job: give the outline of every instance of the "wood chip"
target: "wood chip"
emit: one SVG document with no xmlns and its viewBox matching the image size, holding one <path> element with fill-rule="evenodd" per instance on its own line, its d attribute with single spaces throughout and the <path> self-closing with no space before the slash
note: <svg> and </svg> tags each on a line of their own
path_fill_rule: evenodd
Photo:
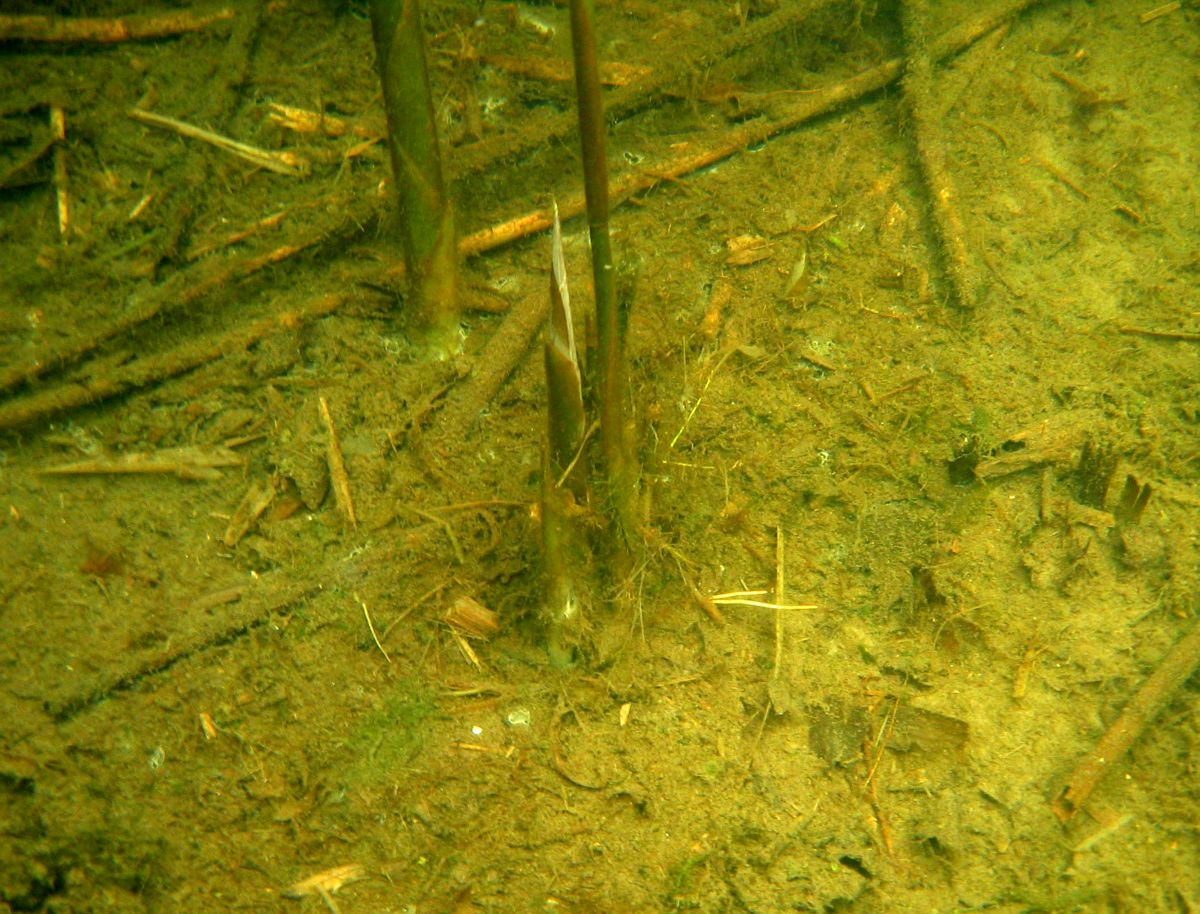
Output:
<svg viewBox="0 0 1200 914">
<path fill-rule="evenodd" d="M 272 476 L 252 481 L 238 506 L 231 517 L 223 538 L 224 545 L 234 547 L 273 502 L 277 492 L 277 478 Z"/>
<path fill-rule="evenodd" d="M 1070 464 L 1076 460 L 1083 442 L 1100 427 L 1100 415 L 1092 411 L 1083 410 L 1058 414 L 1019 431 L 1008 437 L 994 456 L 981 460 L 976 468 L 976 476 L 981 479 L 995 478 L 1045 464 Z"/>
<path fill-rule="evenodd" d="M 332 894 L 348 883 L 365 878 L 366 874 L 365 868 L 361 864 L 353 863 L 330 868 L 315 874 L 292 885 L 282 892 L 283 897 L 297 899 L 315 895 Z"/>
<path fill-rule="evenodd" d="M 726 240 L 725 244 L 729 253 L 725 263 L 731 265 L 748 265 L 769 258 L 772 254 L 770 242 L 761 236 L 741 235 Z"/>
</svg>

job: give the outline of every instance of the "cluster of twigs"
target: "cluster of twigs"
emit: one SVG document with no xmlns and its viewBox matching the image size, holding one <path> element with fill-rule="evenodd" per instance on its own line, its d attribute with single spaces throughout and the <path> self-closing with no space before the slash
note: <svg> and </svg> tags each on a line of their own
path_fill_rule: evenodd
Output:
<svg viewBox="0 0 1200 914">
<path fill-rule="evenodd" d="M 134 296 L 133 304 L 112 321 L 40 350 L 24 362 L 0 368 L 0 394 L 13 393 L 32 380 L 73 365 L 109 340 L 129 333 L 155 319 L 188 311 L 212 294 L 302 254 L 344 245 L 375 227 L 385 203 L 372 195 L 337 191 L 321 208 L 316 218 L 301 229 L 288 232 L 277 246 L 221 260 L 199 261 L 176 272 L 166 282 Z M 736 124 L 716 135 L 700 149 L 677 153 L 652 168 L 630 170 L 612 182 L 608 191 L 614 203 L 709 166 L 897 81 L 904 71 L 904 60 L 894 57 L 850 79 L 807 94 L 767 117 Z M 0 406 L 0 430 L 48 418 L 59 413 L 141 385 L 155 383 L 175 373 L 139 372 L 135 384 L 115 383 L 100 370 L 93 395 L 68 396 L 69 380 L 57 394 L 53 379 L 32 404 L 19 394 Z M 462 257 L 475 256 L 551 228 L 553 213 L 547 206 L 462 237 L 457 244 Z M 1018 0 L 956 27 L 933 42 L 929 52 L 936 61 L 952 56 L 1038 1 Z M 505 321 L 526 327 L 527 342 L 545 316 L 545 302 L 530 302 L 517 305 Z M 673 84 L 657 82 L 644 94 L 629 87 L 619 91 L 630 109 L 668 91 Z M 797 13 L 780 13 L 763 19 L 754 28 L 759 38 L 795 24 Z M 583 213 L 587 205 L 583 193 L 562 198 L 558 205 L 564 220 Z M 479 389 L 471 388 L 456 398 L 466 406 L 486 406 Z M 512 364 L 488 369 L 489 374 L 503 378 L 511 372 Z M 177 366 L 186 361 L 163 354 L 159 366 Z M 461 169 L 476 167 L 471 160 L 452 163 Z M 491 149 L 492 156 L 503 157 L 509 147 Z M 457 425 L 469 426 L 474 417 L 463 415 Z M 384 270 L 383 279 L 394 277 L 395 270 Z M 518 151 L 526 141 L 518 139 L 512 148 Z M 525 348 L 508 350 L 523 353 Z"/>
<path fill-rule="evenodd" d="M 894 81 L 905 71 L 905 61 L 895 58 L 846 82 L 806 95 L 774 116 L 735 126 L 705 148 L 660 164 L 654 170 L 630 171 L 610 187 L 604 145 L 604 125 L 591 3 L 572 0 L 571 13 L 579 126 L 583 150 L 584 192 L 563 200 L 564 216 L 587 212 L 592 251 L 597 350 L 589 381 L 598 413 L 602 513 L 608 519 L 609 555 L 619 561 L 628 538 L 636 532 L 637 473 L 625 435 L 626 376 L 608 227 L 610 203 L 706 166 Z M 444 189 L 443 169 L 430 105 L 418 4 L 413 0 L 375 3 L 372 20 L 388 118 L 393 169 L 398 190 L 411 309 L 436 350 L 446 351 L 457 328 L 457 255 L 469 256 L 550 226 L 558 217 L 543 209 L 455 242 L 453 212 Z M 571 532 L 570 510 L 561 490 L 574 470 L 567 493 L 582 501 L 588 494 L 577 464 L 585 442 L 580 371 L 573 338 L 565 274 L 559 246 L 555 251 L 546 357 L 550 411 L 543 512 L 550 618 L 563 619 L 576 599 L 564 556 L 580 538 Z M 268 252 L 185 269 L 110 324 L 0 374 L 0 390 L 12 390 L 43 373 L 78 361 L 103 343 L 167 313 L 184 309 L 222 286 L 379 220 L 379 203 L 350 197 L 335 224 L 319 224 Z M 66 381 L 0 405 L 0 429 L 25 423 L 185 371 L 234 347 L 241 348 L 273 330 L 270 320 L 231 332 L 213 345 L 186 347 L 116 368 L 110 374 Z M 484 352 L 483 369 L 448 403 L 442 419 L 450 440 L 460 439 L 500 385 L 544 319 L 545 304 L 519 306 L 505 324 L 516 335 L 493 365 Z M 253 149 L 137 109 L 132 116 L 207 141 L 284 174 L 304 165 L 296 160 Z M 667 68 L 646 84 L 617 90 L 611 103 L 615 111 L 631 110 L 667 93 L 702 61 L 689 60 Z M 719 52 L 728 54 L 792 25 L 826 5 L 818 1 L 793 7 L 737 32 Z M 909 61 L 910 75 L 931 70 L 932 61 L 956 52 L 1002 20 L 995 14 L 933 45 Z M 334 295 L 289 313 L 291 325 L 328 314 L 345 299 Z M 566 129 L 558 122 L 543 127 L 538 142 Z M 510 147 L 519 153 L 530 138 L 518 133 Z M 1004 11 L 1009 17 L 1034 1 L 1023 0 Z M 456 166 L 468 172 L 479 165 L 469 158 Z"/>
</svg>

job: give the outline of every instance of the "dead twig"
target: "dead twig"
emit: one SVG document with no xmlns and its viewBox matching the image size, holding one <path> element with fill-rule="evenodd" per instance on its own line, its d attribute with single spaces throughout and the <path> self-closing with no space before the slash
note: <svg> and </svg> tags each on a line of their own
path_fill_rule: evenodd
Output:
<svg viewBox="0 0 1200 914">
<path fill-rule="evenodd" d="M 1178 11 L 1182 5 L 1178 0 L 1171 0 L 1171 1 L 1150 10 L 1143 12 L 1138 16 L 1140 24 L 1147 24 L 1161 17 Z"/>
<path fill-rule="evenodd" d="M 247 0 L 241 4 L 219 60 L 215 60 L 213 74 L 206 82 L 201 104 L 194 110 L 194 116 L 213 126 L 223 125 L 241 97 L 243 90 L 253 82 L 249 75 L 251 59 L 269 0 Z"/>
<path fill-rule="evenodd" d="M 386 137 L 386 126 L 381 121 L 355 122 L 325 113 L 269 101 L 269 110 L 268 119 L 282 128 L 299 133 L 309 134 L 318 133 L 331 138 L 338 138 L 348 133 L 361 139 L 381 141 Z"/>
<path fill-rule="evenodd" d="M 1076 814 L 1111 767 L 1119 762 L 1145 729 L 1151 724 L 1200 664 L 1200 622 L 1195 622 L 1188 633 L 1172 648 L 1154 671 L 1133 696 L 1118 718 L 1080 762 L 1052 801 L 1052 810 L 1063 823 Z"/>
<path fill-rule="evenodd" d="M 40 15 L 0 15 L 0 41 L 36 41 L 52 43 L 81 43 L 112 44 L 126 41 L 149 40 L 201 30 L 219 22 L 231 19 L 235 16 L 233 8 L 224 7 L 205 11 L 177 11 L 136 15 L 114 18 L 74 18 Z"/>
<path fill-rule="evenodd" d="M 1087 190 L 1076 180 L 1069 175 L 1060 167 L 1041 156 L 1035 155 L 1029 158 L 1041 167 L 1051 176 L 1085 201 L 1090 201 L 1091 197 Z"/>
<path fill-rule="evenodd" d="M 199 140 L 238 157 L 258 167 L 262 167 L 275 173 L 291 176 L 305 176 L 311 172 L 311 164 L 304 157 L 286 150 L 274 151 L 258 148 L 174 118 L 137 108 L 127 111 L 129 117 L 145 124 L 171 130 L 183 136 Z"/>
<path fill-rule="evenodd" d="M 375 644 L 385 659 L 386 663 L 391 663 L 390 657 L 384 648 L 373 624 L 367 605 L 356 592 L 354 597 L 361 607 L 371 635 Z"/>
<path fill-rule="evenodd" d="M 1122 326 L 1118 328 L 1120 333 L 1130 335 L 1137 335 L 1157 339 L 1194 342 L 1200 341 L 1200 332 L 1190 331 L 1159 330 L 1150 328 L 1142 328 L 1134 326 Z"/>
<path fill-rule="evenodd" d="M 224 447 L 203 448 L 197 447 L 182 447 L 149 452 L 137 452 L 108 457 L 103 457 L 43 468 L 37 471 L 44 475 L 163 474 L 189 480 L 212 480 L 221 478 L 220 468 L 240 465 L 245 461 L 236 452 Z"/>
<path fill-rule="evenodd" d="M 325 592 L 334 569 L 330 563 L 318 563 L 311 568 L 297 567 L 284 572 L 261 574 L 250 586 L 239 582 L 239 598 L 233 598 L 232 590 L 222 591 L 230 598 L 214 601 L 225 608 L 220 612 L 198 612 L 188 615 L 188 622 L 163 644 L 141 647 L 131 645 L 111 662 L 97 668 L 94 673 L 48 685 L 41 696 L 47 713 L 58 722 L 65 721 L 99 702 L 131 688 L 187 657 L 233 641 L 264 622 L 273 614 Z"/>
<path fill-rule="evenodd" d="M 355 530 L 358 524 L 348 476 L 345 466 L 340 444 L 326 398 L 321 395 L 318 400 L 321 416 L 327 432 L 327 460 L 337 508 L 347 519 Z"/>
<path fill-rule="evenodd" d="M 66 138 L 65 110 L 60 105 L 50 105 L 50 120 L 51 134 L 54 141 L 54 174 L 58 224 L 61 239 L 65 243 L 70 233 L 70 202 L 65 142 Z"/>
<path fill-rule="evenodd" d="M 783 649 L 783 610 L 786 599 L 785 570 L 784 559 L 784 536 L 782 526 L 776 526 L 776 568 L 774 626 L 775 642 L 771 677 L 773 682 L 779 679 L 782 667 Z M 771 700 L 773 704 L 775 700 L 772 696 Z"/>
<path fill-rule="evenodd" d="M 475 360 L 472 372 L 466 381 L 450 391 L 437 422 L 437 434 L 441 440 L 459 447 L 468 437 L 471 427 L 521 360 L 545 324 L 549 305 L 547 295 L 530 295 L 514 306 L 503 323 L 487 342 Z"/>
<path fill-rule="evenodd" d="M 455 555 L 456 564 L 461 565 L 465 564 L 465 557 L 457 537 L 448 521 L 426 510 L 412 506 L 405 506 L 405 509 L 418 516 L 433 523 L 442 529 L 451 545 Z"/>
<path fill-rule="evenodd" d="M 228 547 L 234 547 L 272 503 L 278 492 L 278 479 L 272 475 L 265 478 L 253 480 L 230 519 L 222 541 Z"/>
<path fill-rule="evenodd" d="M 818 609 L 817 604 L 794 604 L 771 602 L 753 598 L 766 595 L 770 592 L 766 590 L 748 590 L 719 594 L 709 598 L 714 605 L 739 606 L 770 609 L 775 611 L 788 610 L 803 610 Z"/>
<path fill-rule="evenodd" d="M 1105 106 L 1116 107 L 1124 107 L 1127 100 L 1121 97 L 1109 97 L 1096 90 L 1066 73 L 1056 69 L 1050 69 L 1050 75 L 1072 91 L 1076 106 L 1086 112 L 1094 111 Z"/>
</svg>

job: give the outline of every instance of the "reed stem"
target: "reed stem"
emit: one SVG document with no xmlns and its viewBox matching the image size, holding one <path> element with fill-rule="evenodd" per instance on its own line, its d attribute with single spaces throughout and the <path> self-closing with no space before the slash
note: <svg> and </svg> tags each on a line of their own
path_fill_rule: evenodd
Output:
<svg viewBox="0 0 1200 914">
<path fill-rule="evenodd" d="M 458 257 L 453 210 L 446 192 L 427 69 L 419 0 L 371 0 L 371 18 L 389 130 L 389 144 L 399 204 L 400 229 L 409 286 L 408 317 L 414 340 L 442 358 L 459 347 Z"/>
<path fill-rule="evenodd" d="M 624 349 L 618 310 L 609 222 L 608 176 L 605 149 L 605 127 L 598 69 L 592 0 L 571 0 L 570 9 L 574 63 L 588 221 L 592 253 L 598 352 L 595 369 L 595 386 L 600 417 L 600 434 L 609 505 L 623 536 L 636 528 L 636 481 L 628 449 L 624 415 L 625 387 Z"/>
</svg>

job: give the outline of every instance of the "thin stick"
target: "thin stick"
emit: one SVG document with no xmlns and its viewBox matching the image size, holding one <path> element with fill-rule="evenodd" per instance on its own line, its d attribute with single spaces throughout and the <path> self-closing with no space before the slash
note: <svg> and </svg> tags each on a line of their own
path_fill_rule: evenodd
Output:
<svg viewBox="0 0 1200 914">
<path fill-rule="evenodd" d="M 775 635 L 775 646 L 772 673 L 772 680 L 778 679 L 780 674 L 783 650 L 783 607 L 785 599 L 784 536 L 781 525 L 776 527 L 776 567 L 775 600 L 776 604 L 774 621 Z"/>
<path fill-rule="evenodd" d="M 1182 4 L 1176 0 L 1173 0 L 1160 6 L 1142 13 L 1138 16 L 1140 24 L 1147 24 L 1163 16 L 1174 12 L 1180 9 Z"/>
<path fill-rule="evenodd" d="M 456 503 L 452 504 L 431 506 L 428 510 L 432 512 L 449 511 L 474 510 L 491 507 L 501 507 L 519 509 L 529 508 L 529 503 L 520 501 L 497 499 L 486 499 L 482 500 Z"/>
<path fill-rule="evenodd" d="M 465 563 L 465 557 L 458 540 L 449 521 L 423 509 L 407 505 L 407 510 L 433 523 L 441 528 L 446 535 L 453 549 L 457 564 L 461 565 Z"/>
<path fill-rule="evenodd" d="M 305 176 L 311 171 L 311 164 L 298 154 L 284 150 L 278 151 L 266 150 L 243 143 L 174 118 L 141 109 L 128 109 L 127 115 L 131 118 L 145 124 L 171 130 L 184 136 L 205 142 L 255 165 L 279 174 L 291 176 Z"/>
<path fill-rule="evenodd" d="M 754 597 L 768 594 L 770 590 L 747 590 L 724 593 L 708 598 L 713 603 L 717 605 L 737 605 L 775 609 L 787 610 L 818 609 L 817 604 L 790 604 L 782 602 L 769 602 L 750 599 Z M 777 544 L 777 550 L 781 548 Z M 777 594 L 781 592 L 777 588 Z"/>
<path fill-rule="evenodd" d="M 547 295 L 534 293 L 515 304 L 502 324 L 490 337 L 474 360 L 471 372 L 467 380 L 452 389 L 436 420 L 437 435 L 450 446 L 458 449 L 468 437 L 475 422 L 501 388 L 509 376 L 522 361 L 530 345 L 545 324 L 549 306 Z"/>
<path fill-rule="evenodd" d="M 685 580 L 694 599 L 699 606 L 712 621 L 719 625 L 724 625 L 726 620 L 714 601 L 710 598 L 703 595 L 685 578 Z"/>
<path fill-rule="evenodd" d="M 366 603 L 361 599 L 357 593 L 354 593 L 354 597 L 361 607 L 369 629 L 374 642 L 388 663 L 391 663 L 390 657 L 384 648 L 372 622 Z"/>
<path fill-rule="evenodd" d="M 340 445 L 326 398 L 320 395 L 318 402 L 322 418 L 326 427 L 328 440 L 327 460 L 337 506 L 350 522 L 353 528 L 357 528 L 357 520 L 348 477 Z"/>
<path fill-rule="evenodd" d="M 244 459 L 231 449 L 223 447 L 202 448 L 189 446 L 149 452 L 133 452 L 115 456 L 103 457 L 38 469 L 39 474 L 61 476 L 82 475 L 170 474 L 186 480 L 216 480 L 222 478 L 218 468 L 244 465 Z"/>
<path fill-rule="evenodd" d="M 777 610 L 805 610 L 818 608 L 818 604 L 782 604 L 773 602 L 739 599 L 722 599 L 710 598 L 715 605 L 736 605 Z"/>
<path fill-rule="evenodd" d="M 565 480 L 576 463 L 576 459 L 582 448 L 586 424 L 581 373 L 574 332 L 570 296 L 562 245 L 561 227 L 556 214 L 551 242 L 550 317 L 544 339 L 549 451 L 551 470 Z M 581 475 L 575 479 L 572 487 L 577 497 L 583 494 L 584 481 Z M 562 488 L 562 480 L 554 487 Z"/>
<path fill-rule="evenodd" d="M 668 450 L 673 450 L 697 411 L 717 373 L 723 364 L 736 349 L 730 346 L 720 357 L 710 372 L 700 392 L 683 422 L 668 446 Z"/>
<path fill-rule="evenodd" d="M 50 124 L 52 136 L 55 143 L 53 155 L 58 224 L 61 239 L 65 243 L 69 235 L 70 227 L 70 205 L 65 141 L 66 137 L 65 111 L 60 105 L 52 105 L 50 109 Z"/>
<path fill-rule="evenodd" d="M 725 625 L 725 619 L 711 598 L 702 594 L 695 586 L 684 568 L 684 558 L 678 551 L 668 546 L 666 550 L 675 561 L 682 580 L 698 605 L 713 622 L 719 625 Z"/>
<path fill-rule="evenodd" d="M 218 22 L 234 18 L 234 9 L 225 7 L 207 11 L 182 11 L 111 18 L 74 18 L 39 15 L 0 15 L 0 41 L 11 40 L 36 41 L 59 43 L 85 43 L 112 44 L 126 41 L 154 39 L 200 30 Z"/>
<path fill-rule="evenodd" d="M 1122 326 L 1118 328 L 1120 333 L 1130 335 L 1138 335 L 1158 339 L 1195 342 L 1200 340 L 1200 332 L 1161 330 L 1131 326 Z"/>
<path fill-rule="evenodd" d="M 888 710 L 875 738 L 869 745 L 868 760 L 873 753 L 874 757 L 864 783 L 873 787 L 874 778 L 879 764 L 883 757 L 887 740 L 892 731 L 900 701 L 898 695 Z"/>
<path fill-rule="evenodd" d="M 131 361 L 109 372 L 98 372 L 82 380 L 70 380 L 57 386 L 0 404 L 0 429 L 12 428 L 36 421 L 182 374 L 198 366 L 247 349 L 261 339 L 284 328 L 279 316 L 274 315 L 237 328 L 217 338 L 201 337 L 171 350 Z M 291 325 L 306 323 L 332 313 L 349 299 L 341 293 L 318 297 L 291 314 Z"/>
<path fill-rule="evenodd" d="M 449 627 L 448 630 L 466 659 L 478 670 L 482 670 L 483 666 L 478 656 L 467 640 L 453 627 Z"/>
<path fill-rule="evenodd" d="M 561 488 L 576 466 L 584 451 L 586 444 L 598 427 L 598 421 L 593 421 L 585 432 L 576 449 L 575 453 L 567 467 L 563 470 L 560 476 L 555 483 L 555 488 Z"/>
<path fill-rule="evenodd" d="M 1121 760 L 1146 727 L 1151 724 L 1200 664 L 1200 620 L 1176 643 L 1159 665 L 1133 696 L 1118 718 L 1080 762 L 1052 802 L 1052 811 L 1064 823 L 1077 813 L 1110 768 Z"/>
<path fill-rule="evenodd" d="M 341 914 L 340 910 L 330 892 L 322 886 L 318 885 L 316 890 L 332 914 Z"/>
<path fill-rule="evenodd" d="M 213 75 L 206 82 L 201 104 L 194 109 L 193 116 L 215 128 L 226 126 L 230 115 L 236 107 L 241 96 L 254 83 L 250 72 L 251 59 L 256 49 L 258 36 L 269 0 L 245 0 L 240 5 L 239 14 L 233 23 L 219 59 L 213 61 Z"/>
<path fill-rule="evenodd" d="M 395 619 L 386 627 L 380 639 L 382 641 L 386 641 L 390 633 L 405 619 L 424 603 L 428 599 L 447 587 L 451 582 L 448 580 L 437 585 L 426 592 L 414 601 Z"/>
</svg>

